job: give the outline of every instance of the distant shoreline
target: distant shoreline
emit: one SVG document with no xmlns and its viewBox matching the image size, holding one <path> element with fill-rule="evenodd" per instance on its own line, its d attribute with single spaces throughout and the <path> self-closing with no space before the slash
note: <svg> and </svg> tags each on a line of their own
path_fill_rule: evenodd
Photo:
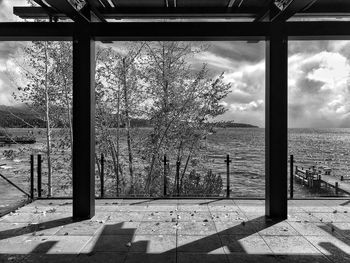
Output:
<svg viewBox="0 0 350 263">
<path fill-rule="evenodd" d="M 243 123 L 227 122 L 217 122 L 219 123 L 215 123 L 215 128 L 260 128 L 259 126 Z"/>
</svg>

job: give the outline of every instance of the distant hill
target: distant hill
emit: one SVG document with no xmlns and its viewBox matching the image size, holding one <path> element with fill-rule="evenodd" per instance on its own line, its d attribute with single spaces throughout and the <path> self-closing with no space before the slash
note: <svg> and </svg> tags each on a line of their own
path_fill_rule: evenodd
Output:
<svg viewBox="0 0 350 263">
<path fill-rule="evenodd" d="M 25 105 L 11 106 L 0 105 L 0 127 L 15 128 L 27 128 L 32 126 L 37 127 L 45 127 L 45 123 L 41 120 L 35 117 L 33 113 L 31 113 Z"/>
<path fill-rule="evenodd" d="M 237 123 L 233 121 L 221 121 L 219 122 L 213 122 L 215 123 L 215 127 L 224 128 L 259 128 L 259 127 L 254 125 L 243 123 Z"/>
<path fill-rule="evenodd" d="M 29 110 L 27 106 L 23 105 L 11 106 L 0 105 L 0 127 L 15 128 L 27 128 L 32 126 L 40 128 L 45 128 L 45 122 L 38 118 Z M 237 123 L 233 121 L 221 121 L 212 123 L 215 127 L 222 128 L 257 128 L 259 127 L 250 124 L 242 123 Z M 131 127 L 151 127 L 150 121 L 145 119 L 139 118 L 132 118 L 131 121 Z M 125 121 L 121 118 L 121 128 L 125 127 Z M 112 123 L 112 126 L 117 127 L 117 123 Z"/>
</svg>

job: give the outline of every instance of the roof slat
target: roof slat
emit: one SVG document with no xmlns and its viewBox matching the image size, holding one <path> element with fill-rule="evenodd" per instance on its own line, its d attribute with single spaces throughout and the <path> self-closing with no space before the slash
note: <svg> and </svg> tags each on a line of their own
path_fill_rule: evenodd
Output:
<svg viewBox="0 0 350 263">
<path fill-rule="evenodd" d="M 91 10 L 93 14 L 92 14 L 95 19 L 96 20 L 102 22 L 107 22 L 103 16 L 98 10 L 99 9 L 103 8 L 102 7 L 101 3 L 97 0 L 87 0 L 85 1 L 89 4 L 90 10 Z M 94 19 L 90 19 L 93 20 L 95 20 Z"/>
<path fill-rule="evenodd" d="M 14 8 L 15 14 L 23 18 L 43 18 L 52 16 L 62 18 L 70 18 L 77 22 L 103 21 L 104 23 L 108 19 L 139 18 L 199 18 L 203 19 L 210 18 L 235 18 L 259 21 L 283 21 L 293 18 L 317 18 L 322 17 L 337 18 L 340 16 L 350 18 L 350 0 L 279 0 L 279 8 L 274 3 L 278 0 L 85 0 L 86 4 L 83 9 L 75 8 L 75 3 L 84 3 L 80 0 L 35 0 L 41 7 L 41 9 L 33 9 L 33 7 Z"/>
<path fill-rule="evenodd" d="M 276 8 L 270 11 L 272 11 L 270 14 L 270 20 L 273 21 L 277 20 L 280 21 L 285 21 L 287 20 L 297 13 L 302 10 L 306 7 L 309 7 L 314 4 L 317 0 L 302 0 L 304 1 L 296 0 L 291 0 L 289 3 L 283 10 L 279 11 L 276 12 L 277 9 Z"/>
<path fill-rule="evenodd" d="M 49 17 L 53 17 L 53 14 L 57 12 L 57 10 L 47 5 L 41 0 L 34 0 L 34 2 L 38 4 L 38 5 L 42 7 L 42 9 L 46 12 Z"/>
<path fill-rule="evenodd" d="M 110 4 L 107 0 L 99 0 L 104 6 L 106 8 L 112 8 L 112 6 Z"/>
<path fill-rule="evenodd" d="M 58 10 L 63 13 L 64 13 L 75 22 L 89 22 L 90 20 L 90 18 L 83 14 L 72 6 L 72 4 L 67 0 L 59 0 L 61 1 L 53 0 L 45 0 L 50 6 Z"/>
</svg>

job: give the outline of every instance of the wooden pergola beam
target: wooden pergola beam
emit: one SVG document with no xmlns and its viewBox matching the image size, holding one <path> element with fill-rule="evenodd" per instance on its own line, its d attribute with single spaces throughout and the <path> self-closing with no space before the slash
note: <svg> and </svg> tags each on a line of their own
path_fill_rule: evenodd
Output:
<svg viewBox="0 0 350 263">
<path fill-rule="evenodd" d="M 307 9 L 313 5 L 317 0 L 305 0 L 301 1 L 299 0 L 290 0 L 285 8 L 281 10 L 276 5 L 274 0 L 266 0 L 265 6 L 262 11 L 258 13 L 255 19 L 256 22 L 267 21 L 286 21 L 290 18 L 297 15 L 299 13 L 303 13 L 303 11 L 306 17 L 307 15 Z"/>
<path fill-rule="evenodd" d="M 232 6 L 222 7 L 173 7 L 125 7 L 121 6 L 105 8 L 98 5 L 94 4 L 93 0 L 87 0 L 89 4 L 90 9 L 99 20 L 106 19 L 115 19 L 136 18 L 140 19 L 169 18 L 232 18 L 237 18 L 251 20 L 257 22 L 267 21 L 267 17 L 272 17 L 281 18 L 278 20 L 285 20 L 291 17 L 298 18 L 331 17 L 350 17 L 350 5 L 337 6 L 329 8 L 315 8 L 312 0 L 293 1 L 291 5 L 281 12 L 276 6 L 267 5 L 263 8 L 259 8 L 242 5 L 239 5 L 241 0 L 236 0 Z M 48 13 L 47 8 L 39 7 L 14 7 L 14 14 L 24 19 L 47 17 L 49 12 L 53 16 L 63 19 L 70 18 L 63 12 L 50 8 Z"/>
<path fill-rule="evenodd" d="M 102 6 L 100 2 L 95 0 L 86 0 L 89 6 L 91 14 L 91 20 L 96 22 L 100 21 L 101 22 L 107 22 L 103 15 L 97 10 Z"/>
<path fill-rule="evenodd" d="M 274 8 L 270 13 L 270 21 L 285 21 L 292 17 L 297 13 L 301 11 L 306 7 L 309 7 L 314 4 L 317 0 L 302 0 L 304 1 L 296 0 L 291 0 L 287 6 L 282 10 L 277 9 L 279 8 Z"/>
<path fill-rule="evenodd" d="M 49 5 L 60 12 L 64 13 L 65 14 L 71 19 L 75 22 L 84 23 L 90 22 L 90 14 L 83 13 L 83 9 L 79 10 L 71 4 L 71 2 L 67 0 L 59 0 L 61 1 L 53 0 L 45 0 Z"/>
<path fill-rule="evenodd" d="M 72 40 L 74 33 L 84 29 L 96 40 L 111 40 L 115 41 L 122 40 L 158 40 L 162 39 L 173 40 L 240 40 L 244 41 L 249 40 L 263 40 L 270 34 L 271 22 L 260 22 L 256 23 L 246 22 L 153 22 L 146 23 L 142 22 L 118 23 L 92 23 L 81 25 L 75 23 L 21 22 L 6 22 L 0 24 L 0 41 L 7 41 L 53 40 Z M 320 40 L 324 39 L 335 40 L 345 40 L 350 39 L 350 21 L 339 22 L 335 21 L 324 21 L 320 22 L 284 22 L 287 37 L 292 40 Z"/>
<path fill-rule="evenodd" d="M 64 41 L 73 39 L 73 35 L 76 29 L 73 23 L 60 23 L 38 22 L 5 22 L 0 24 L 0 41 L 32 41 L 37 40 L 50 41 L 59 40 Z"/>
</svg>

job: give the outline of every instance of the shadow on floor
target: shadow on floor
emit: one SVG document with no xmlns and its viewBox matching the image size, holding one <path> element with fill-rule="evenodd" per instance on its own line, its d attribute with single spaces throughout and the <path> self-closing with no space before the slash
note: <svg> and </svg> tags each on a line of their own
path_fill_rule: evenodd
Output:
<svg viewBox="0 0 350 263">
<path fill-rule="evenodd" d="M 280 220 L 270 220 L 263 217 L 258 217 L 242 224 L 229 228 L 219 232 L 168 250 L 162 253 L 148 253 L 148 241 L 137 241 L 127 246 L 128 241 L 135 235 L 137 229 L 133 228 L 123 228 L 124 222 L 111 225 L 105 225 L 93 246 L 86 252 L 71 254 L 52 253 L 51 249 L 57 245 L 58 241 L 48 240 L 37 245 L 33 250 L 26 254 L 0 254 L 0 262 L 102 262 L 106 263 L 111 262 L 196 262 L 200 263 L 205 262 L 257 262 L 261 263 L 268 262 L 334 262 L 328 259 L 329 258 L 338 259 L 335 262 L 350 262 L 350 255 L 331 242 L 320 242 L 319 246 L 327 252 L 327 258 L 319 254 L 303 254 L 303 250 L 298 254 L 282 254 L 276 255 L 270 254 L 250 254 L 246 252 L 239 241 L 244 238 L 255 234 L 282 221 Z M 0 240 L 32 233 L 39 230 L 45 230 L 73 223 L 72 218 L 68 217 L 34 225 L 2 231 L 0 233 Z M 229 254 L 208 254 L 224 246 L 214 238 L 218 235 L 227 235 L 235 232 L 240 233 L 238 236 L 230 235 L 237 240 L 231 240 L 236 247 L 241 246 L 241 252 Z M 330 224 L 331 230 L 344 235 L 348 235 L 350 231 L 344 231 Z M 110 235 L 117 235 L 127 237 L 126 239 L 114 240 L 107 238 Z M 345 238 L 340 241 L 350 246 L 350 240 Z M 130 250 L 130 246 L 137 247 L 136 253 Z M 252 229 L 252 231 L 240 231 L 243 229 Z M 200 253 L 192 253 L 200 248 Z M 329 229 L 324 228 L 324 230 L 329 232 Z M 185 253 L 180 251 L 189 251 Z M 226 249 L 230 250 L 230 246 Z"/>
</svg>

